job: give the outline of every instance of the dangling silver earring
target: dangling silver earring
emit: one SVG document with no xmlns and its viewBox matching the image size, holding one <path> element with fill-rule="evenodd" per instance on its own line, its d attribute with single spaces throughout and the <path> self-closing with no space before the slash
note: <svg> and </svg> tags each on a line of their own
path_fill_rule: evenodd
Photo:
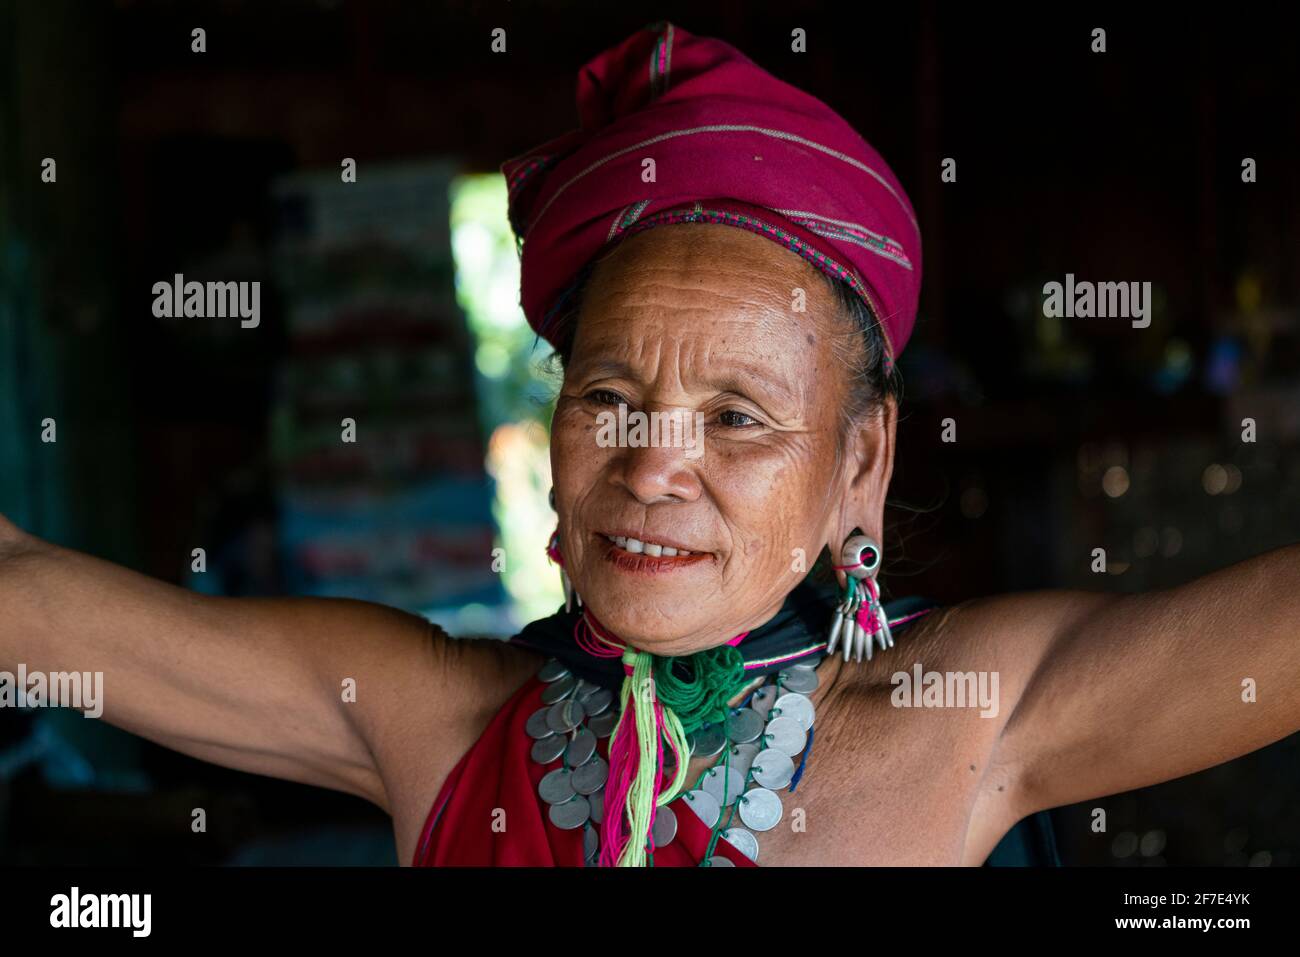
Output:
<svg viewBox="0 0 1300 957">
<path fill-rule="evenodd" d="M 558 527 L 552 535 L 546 550 L 548 555 L 553 562 L 559 566 L 563 592 L 565 597 L 565 609 L 566 613 L 573 611 L 575 599 L 578 607 L 582 607 L 582 601 L 581 596 L 577 594 L 563 564 L 563 558 L 559 545 L 559 531 Z M 549 493 L 549 503 L 553 510 L 555 509 L 555 495 L 553 486 Z"/>
<path fill-rule="evenodd" d="M 560 574 L 563 591 L 565 598 L 565 613 L 573 611 L 574 598 L 576 593 L 565 569 L 561 565 L 560 570 Z"/>
<path fill-rule="evenodd" d="M 865 535 L 853 535 L 845 541 L 840 554 L 840 564 L 832 566 L 835 570 L 845 571 L 847 582 L 844 596 L 833 616 L 827 648 L 828 654 L 834 654 L 842 639 L 844 661 L 861 661 L 864 655 L 869 662 L 872 657 L 874 644 L 878 642 L 882 651 L 893 647 L 894 643 L 875 578 L 882 562 L 882 550 L 877 542 Z"/>
<path fill-rule="evenodd" d="M 572 612 L 575 599 L 579 608 L 582 608 L 582 601 L 580 596 L 576 592 L 566 572 L 561 567 L 561 576 L 565 597 L 565 608 L 566 612 Z"/>
</svg>

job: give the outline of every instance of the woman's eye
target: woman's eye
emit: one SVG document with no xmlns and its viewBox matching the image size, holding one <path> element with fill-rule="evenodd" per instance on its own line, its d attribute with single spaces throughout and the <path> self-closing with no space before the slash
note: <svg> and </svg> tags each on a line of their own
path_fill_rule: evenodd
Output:
<svg viewBox="0 0 1300 957">
<path fill-rule="evenodd" d="M 618 394 L 606 389 L 600 389 L 592 392 L 587 395 L 587 399 L 595 402 L 599 404 L 608 404 L 613 405 L 626 404 L 626 400 Z"/>
<path fill-rule="evenodd" d="M 720 414 L 719 419 L 724 424 L 734 428 L 740 428 L 758 424 L 757 420 L 745 413 L 735 410 L 726 410 Z"/>
<path fill-rule="evenodd" d="M 728 409 L 719 414 L 718 421 L 729 428 L 746 428 L 761 424 L 756 419 L 746 413 L 733 409 Z M 618 393 L 605 389 L 597 389 L 587 394 L 584 398 L 588 401 L 601 405 L 613 405 L 628 404 L 626 399 Z"/>
</svg>

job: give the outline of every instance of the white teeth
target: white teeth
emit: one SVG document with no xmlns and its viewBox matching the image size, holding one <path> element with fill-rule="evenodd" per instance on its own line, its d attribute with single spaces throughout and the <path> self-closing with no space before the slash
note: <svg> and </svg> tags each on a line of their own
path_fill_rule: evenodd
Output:
<svg viewBox="0 0 1300 957">
<path fill-rule="evenodd" d="M 639 554 L 643 553 L 653 557 L 667 557 L 690 556 L 693 552 L 683 549 L 679 549 L 651 542 L 644 542 L 630 537 L 605 535 L 607 539 L 622 548 L 630 552 Z"/>
</svg>

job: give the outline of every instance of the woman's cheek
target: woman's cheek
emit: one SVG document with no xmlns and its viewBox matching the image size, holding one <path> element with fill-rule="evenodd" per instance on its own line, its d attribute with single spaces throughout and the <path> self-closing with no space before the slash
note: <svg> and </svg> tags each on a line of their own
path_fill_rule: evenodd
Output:
<svg viewBox="0 0 1300 957">
<path fill-rule="evenodd" d="M 701 460 L 705 466 L 714 470 L 716 476 L 738 487 L 743 486 L 748 494 L 764 499 L 797 491 L 801 486 L 800 473 L 809 463 L 807 449 L 788 441 L 734 441 L 720 440 L 707 446 Z"/>
<path fill-rule="evenodd" d="M 595 428 L 594 423 L 580 409 L 572 408 L 556 414 L 552 427 L 552 444 L 567 461 L 580 461 L 584 452 L 595 448 L 594 432 Z"/>
</svg>

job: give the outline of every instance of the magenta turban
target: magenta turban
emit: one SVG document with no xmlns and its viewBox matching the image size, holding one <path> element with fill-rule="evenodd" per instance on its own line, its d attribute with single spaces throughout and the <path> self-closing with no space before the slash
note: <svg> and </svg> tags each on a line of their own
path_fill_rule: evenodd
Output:
<svg viewBox="0 0 1300 957">
<path fill-rule="evenodd" d="M 877 153 L 845 121 L 821 101 L 772 76 L 724 41 L 693 35 L 667 22 L 644 29 L 595 57 L 578 73 L 577 98 L 580 128 L 502 165 L 508 186 L 510 222 L 521 245 L 521 302 L 530 326 L 554 345 L 554 322 L 573 293 L 578 273 L 604 248 L 640 230 L 667 223 L 712 222 L 748 229 L 797 253 L 829 275 L 844 280 L 861 296 L 883 329 L 891 362 L 905 346 L 915 322 L 920 282 L 920 234 L 914 212 L 898 180 Z M 642 179 L 645 159 L 654 159 L 655 182 Z"/>
</svg>

